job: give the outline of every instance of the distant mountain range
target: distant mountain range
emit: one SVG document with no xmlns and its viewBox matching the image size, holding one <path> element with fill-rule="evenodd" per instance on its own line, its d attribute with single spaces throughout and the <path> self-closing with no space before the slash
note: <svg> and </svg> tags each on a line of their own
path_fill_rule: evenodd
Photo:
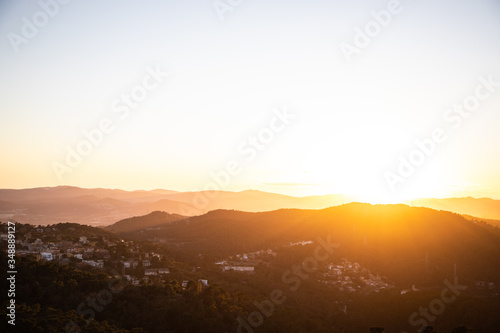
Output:
<svg viewBox="0 0 500 333">
<path fill-rule="evenodd" d="M 40 224 L 51 224 L 63 222 L 71 222 L 101 226 L 105 226 L 126 218 L 145 215 L 154 211 L 162 211 L 183 216 L 193 216 L 202 215 L 210 211 L 220 209 L 231 209 L 252 212 L 270 211 L 285 208 L 310 209 L 321 209 L 356 201 L 344 195 L 332 195 L 295 197 L 253 190 L 237 192 L 223 191 L 179 192 L 159 189 L 147 191 L 143 190 L 129 191 L 114 189 L 89 189 L 67 186 L 25 189 L 0 189 L 0 220 L 12 219 L 23 223 Z M 500 225 L 500 209 L 500 201 L 486 198 L 477 199 L 469 197 L 467 198 L 432 199 L 414 200 L 405 204 L 450 211 L 483 219 L 490 219 L 490 223 Z"/>
<path fill-rule="evenodd" d="M 160 211 L 187 216 L 201 215 L 209 211 L 217 209 L 234 209 L 254 212 L 274 210 L 281 208 L 291 208 L 318 209 L 350 202 L 349 198 L 341 195 L 312 196 L 308 197 L 294 197 L 251 190 L 239 192 L 220 191 L 208 192 L 178 192 L 165 190 L 137 191 L 128 191 L 113 189 L 88 189 L 66 186 L 50 187 L 14 190 L 12 189 L 0 189 L 0 220 L 11 219 L 24 223 L 39 224 L 51 224 L 63 222 L 71 222 L 101 226 L 108 225 L 125 218 L 144 215 L 154 211 Z"/>
<path fill-rule="evenodd" d="M 469 215 L 483 219 L 491 219 L 500 220 L 500 200 L 496 200 L 489 198 L 483 198 L 461 197 L 463 198 L 427 199 L 419 199 L 411 201 L 407 201 L 406 203 L 414 206 L 426 207 L 438 210 L 452 211 L 464 215 Z M 491 221 L 494 223 L 498 223 L 499 221 Z"/>
</svg>

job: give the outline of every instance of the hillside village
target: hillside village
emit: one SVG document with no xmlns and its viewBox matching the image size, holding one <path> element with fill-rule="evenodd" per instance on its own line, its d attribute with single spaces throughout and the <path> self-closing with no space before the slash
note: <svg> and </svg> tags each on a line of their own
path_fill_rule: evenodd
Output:
<svg viewBox="0 0 500 333">
<path fill-rule="evenodd" d="M 54 225 L 40 226 L 17 224 L 16 245 L 16 255 L 21 256 L 31 256 L 38 260 L 53 261 L 61 264 L 72 265 L 78 268 L 85 269 L 90 267 L 115 275 L 119 272 L 124 276 L 131 285 L 152 284 L 165 284 L 170 278 L 171 268 L 165 254 L 147 250 L 138 242 L 124 240 L 117 236 L 104 232 L 97 228 L 67 223 Z M 330 263 L 319 271 L 322 277 L 317 279 L 318 282 L 342 292 L 352 293 L 361 290 L 365 292 L 379 292 L 380 290 L 394 287 L 379 276 L 372 274 L 357 263 L 352 263 L 345 259 L 340 262 Z M 236 272 L 244 274 L 255 274 L 258 265 L 271 266 L 272 261 L 277 255 L 276 249 L 266 249 L 250 253 L 238 254 L 214 263 L 221 272 Z M 201 277 L 195 283 L 198 289 L 209 286 L 208 279 Z M 313 241 L 304 241 L 297 243 L 290 244 L 290 247 L 309 245 Z M 3 229 L 0 235 L 1 240 L 7 240 L 7 233 Z M 182 279 L 182 287 L 187 288 L 191 281 Z"/>
<path fill-rule="evenodd" d="M 172 260 L 162 251 L 148 243 L 125 240 L 116 235 L 101 229 L 75 224 L 65 223 L 56 225 L 38 226 L 17 224 L 16 243 L 16 256 L 31 256 L 38 260 L 52 261 L 82 269 L 95 269 L 111 275 L 121 274 L 131 285 L 164 284 L 171 280 Z M 345 258 L 338 258 L 320 267 L 314 276 L 315 281 L 339 292 L 368 294 L 377 293 L 383 290 L 396 290 L 396 286 L 384 277 L 372 272 L 358 263 L 349 261 Z M 247 275 L 253 275 L 264 267 L 272 267 L 280 249 L 274 248 L 239 254 L 213 262 L 215 269 L 223 274 L 231 272 Z M 194 284 L 197 290 L 209 286 L 208 279 L 202 275 L 193 280 L 191 273 L 189 277 L 176 276 L 184 289 Z M 496 283 L 489 281 L 476 281 L 474 289 L 494 291 Z M 290 244 L 283 249 L 311 245 L 313 241 L 303 241 Z M 7 240 L 6 224 L 1 223 L 0 240 Z M 416 286 L 410 288 L 397 290 L 402 294 L 421 291 Z M 196 272 L 198 268 L 189 268 L 187 271 Z"/>
<path fill-rule="evenodd" d="M 96 228 L 68 223 L 44 226 L 36 226 L 20 224 L 16 224 L 16 256 L 30 256 L 38 260 L 51 261 L 66 265 L 71 265 L 77 268 L 84 269 L 94 268 L 112 275 L 120 274 L 132 285 L 155 284 L 164 284 L 169 281 L 170 269 L 169 265 L 171 261 L 163 254 L 143 248 L 143 244 L 125 240 Z M 6 224 L 2 223 L 1 227 L 0 240 L 7 240 Z M 200 279 L 196 284 L 206 288 L 209 282 L 205 279 Z M 188 285 L 190 280 L 183 280 L 182 285 L 185 289 Z"/>
<path fill-rule="evenodd" d="M 386 289 L 392 289 L 396 287 L 392 284 L 388 283 L 386 278 L 372 273 L 367 269 L 362 267 L 359 263 L 353 263 L 343 257 L 341 259 L 327 263 L 324 267 L 319 267 L 317 273 L 318 273 L 316 281 L 340 292 L 352 293 L 358 291 L 365 293 L 376 292 Z M 250 253 L 238 254 L 221 261 L 214 263 L 220 267 L 223 272 L 231 271 L 250 274 L 254 274 L 256 266 L 260 265 L 269 266 L 272 261 L 271 259 L 277 257 L 277 249 L 267 249 Z M 302 241 L 300 242 L 292 243 L 287 247 L 301 246 L 313 244 L 313 241 Z"/>
</svg>

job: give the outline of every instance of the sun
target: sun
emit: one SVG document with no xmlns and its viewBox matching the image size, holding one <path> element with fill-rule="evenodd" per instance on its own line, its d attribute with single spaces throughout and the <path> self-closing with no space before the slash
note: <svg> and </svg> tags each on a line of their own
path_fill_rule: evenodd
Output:
<svg viewBox="0 0 500 333">
<path fill-rule="evenodd" d="M 398 156 L 407 148 L 402 142 L 401 138 L 405 138 L 404 127 L 395 123 L 388 123 L 386 119 L 378 120 L 371 117 L 370 122 L 360 122 L 352 124 L 341 131 L 332 132 L 324 136 L 324 140 L 313 145 L 302 161 L 302 167 L 308 182 L 319 184 L 323 193 L 340 193 L 348 196 L 358 201 L 376 204 L 401 203 L 423 197 L 437 197 L 445 195 L 446 185 L 441 182 L 439 163 L 436 159 L 430 160 L 410 178 L 406 179 L 404 183 L 395 189 L 391 187 L 384 176 L 398 161 Z"/>
</svg>

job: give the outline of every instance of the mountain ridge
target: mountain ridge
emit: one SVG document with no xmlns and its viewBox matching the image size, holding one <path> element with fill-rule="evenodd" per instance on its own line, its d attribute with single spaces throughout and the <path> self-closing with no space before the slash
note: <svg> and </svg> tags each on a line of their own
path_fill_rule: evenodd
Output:
<svg viewBox="0 0 500 333">
<path fill-rule="evenodd" d="M 70 222 L 103 226 L 109 225 L 125 218 L 145 215 L 156 210 L 184 216 L 197 216 L 216 209 L 233 209 L 252 212 L 271 211 L 282 208 L 319 209 L 355 202 L 352 198 L 339 194 L 318 195 L 314 196 L 296 197 L 256 190 L 246 190 L 237 192 L 227 191 L 199 191 L 181 192 L 161 189 L 128 191 L 124 190 L 99 188 L 89 189 L 72 186 L 59 186 L 57 187 L 43 187 L 27 189 L 0 189 L 0 213 L 19 222 L 35 224 L 49 224 L 63 222 Z M 500 220 L 500 199 L 463 197 L 462 198 L 428 199 L 417 199 L 402 203 L 442 210 L 489 220 L 496 224 L 493 220 Z"/>
<path fill-rule="evenodd" d="M 243 253 L 248 253 L 304 241 L 316 241 L 320 238 L 340 245 L 339 253 L 353 261 L 380 272 L 402 285 L 437 283 L 453 277 L 455 267 L 459 271 L 462 279 L 471 283 L 477 280 L 490 280 L 500 282 L 500 277 L 495 265 L 500 259 L 500 229 L 485 223 L 473 222 L 456 213 L 421 207 L 411 207 L 403 204 L 391 205 L 374 205 L 363 203 L 351 203 L 318 210 L 284 209 L 267 212 L 245 212 L 230 210 L 218 210 L 202 215 L 179 220 L 174 223 L 157 224 L 155 230 L 140 229 L 124 235 L 137 239 L 163 242 L 193 260 L 203 253 L 204 261 L 214 261 Z"/>
</svg>

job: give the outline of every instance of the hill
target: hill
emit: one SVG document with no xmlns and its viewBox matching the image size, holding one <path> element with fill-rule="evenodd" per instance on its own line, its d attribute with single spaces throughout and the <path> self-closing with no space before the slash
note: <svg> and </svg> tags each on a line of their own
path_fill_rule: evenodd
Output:
<svg viewBox="0 0 500 333">
<path fill-rule="evenodd" d="M 12 219 L 22 223 L 39 224 L 50 224 L 64 222 L 70 222 L 100 226 L 105 226 L 128 217 L 145 215 L 155 211 L 163 211 L 184 216 L 193 216 L 202 215 L 212 210 L 231 209 L 252 212 L 272 211 L 283 208 L 310 209 L 321 209 L 353 202 L 352 198 L 341 195 L 332 195 L 297 197 L 252 190 L 238 192 L 220 191 L 179 192 L 159 189 L 148 191 L 128 191 L 113 189 L 89 189 L 67 186 L 19 189 L 0 189 L 0 215 L 4 219 Z M 441 210 L 445 210 L 484 219 L 500 219 L 500 200 L 469 198 L 429 199 L 419 199 L 407 204 Z"/>
<path fill-rule="evenodd" d="M 174 214 L 170 214 L 165 212 L 159 211 L 155 211 L 145 216 L 127 218 L 117 222 L 105 228 L 107 230 L 118 233 L 125 233 L 134 232 L 141 229 L 146 229 L 160 225 L 170 222 L 180 220 L 186 218 L 180 215 Z"/>
<path fill-rule="evenodd" d="M 320 210 L 305 210 L 289 209 L 258 213 L 222 210 L 213 211 L 204 215 L 157 226 L 158 230 L 152 231 L 144 230 L 128 235 L 137 239 L 161 240 L 182 253 L 195 257 L 201 254 L 206 258 L 213 261 L 240 253 L 251 252 L 297 242 L 331 238 L 332 242 L 340 244 L 339 254 L 385 275 L 397 283 L 403 285 L 442 283 L 443 279 L 454 277 L 455 269 L 461 278 L 471 283 L 477 280 L 500 281 L 500 272 L 495 268 L 500 259 L 500 230 L 485 223 L 470 221 L 457 214 L 425 208 L 410 207 L 405 205 L 376 205 L 354 203 Z"/>
</svg>

